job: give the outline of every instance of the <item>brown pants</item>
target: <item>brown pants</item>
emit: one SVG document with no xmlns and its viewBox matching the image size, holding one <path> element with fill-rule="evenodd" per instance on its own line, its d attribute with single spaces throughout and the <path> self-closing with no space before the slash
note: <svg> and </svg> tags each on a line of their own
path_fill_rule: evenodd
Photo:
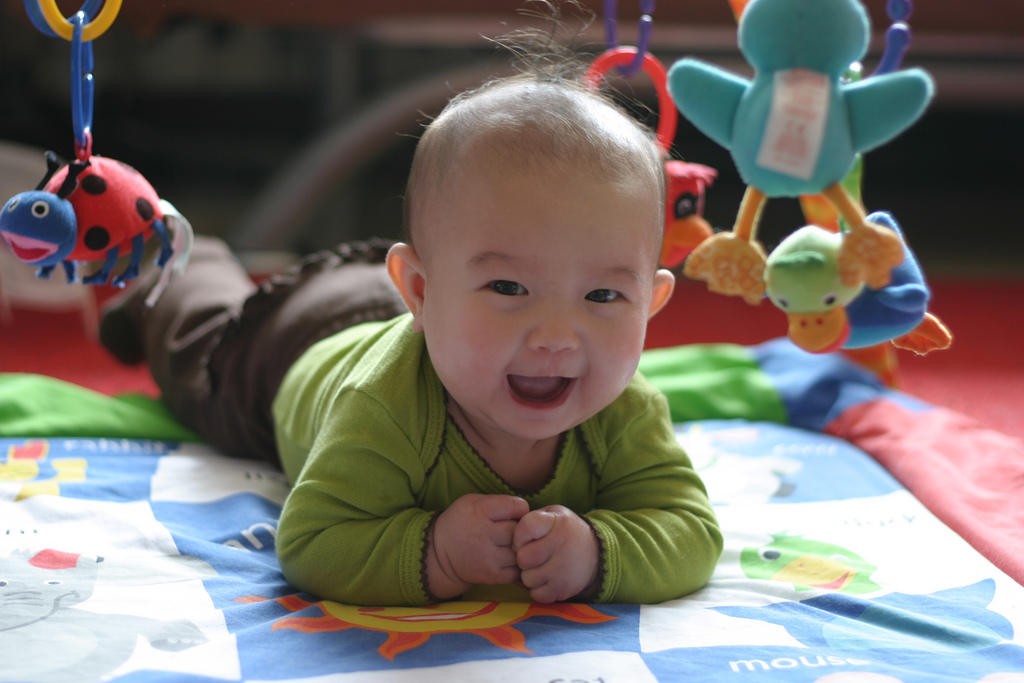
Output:
<svg viewBox="0 0 1024 683">
<path fill-rule="evenodd" d="M 390 319 L 408 310 L 390 280 L 383 263 L 389 245 L 384 241 L 343 245 L 334 250 L 315 253 L 285 273 L 257 287 L 222 241 L 198 236 L 185 273 L 174 276 L 151 310 L 142 312 L 140 303 L 148 288 L 141 284 L 129 299 L 133 320 L 139 330 L 145 356 L 166 403 L 180 420 L 225 454 L 278 463 L 271 406 L 285 373 L 307 348 L 329 335 L 358 323 Z"/>
</svg>

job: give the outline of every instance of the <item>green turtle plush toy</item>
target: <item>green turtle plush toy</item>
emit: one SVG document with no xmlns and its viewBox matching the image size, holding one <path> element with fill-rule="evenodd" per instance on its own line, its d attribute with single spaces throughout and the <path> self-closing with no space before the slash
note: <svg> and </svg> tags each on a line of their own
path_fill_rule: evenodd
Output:
<svg viewBox="0 0 1024 683">
<path fill-rule="evenodd" d="M 921 354 L 948 347 L 952 338 L 945 326 L 927 311 L 930 291 L 915 256 L 907 245 L 898 223 L 887 212 L 876 212 L 867 217 L 871 222 L 890 229 L 900 238 L 904 251 L 903 262 L 892 270 L 889 284 L 876 290 L 862 283 L 852 286 L 843 284 L 837 258 L 847 233 L 834 233 L 816 226 L 806 226 L 787 236 L 768 257 L 765 270 L 765 292 L 774 305 L 786 313 L 789 319 L 788 335 L 795 344 L 806 351 L 817 353 L 870 346 L 891 341 L 897 346 Z"/>
</svg>

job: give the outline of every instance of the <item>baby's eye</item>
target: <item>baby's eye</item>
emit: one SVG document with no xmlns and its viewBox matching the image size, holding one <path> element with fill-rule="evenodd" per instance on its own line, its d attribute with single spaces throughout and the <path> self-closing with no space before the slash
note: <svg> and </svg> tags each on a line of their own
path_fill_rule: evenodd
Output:
<svg viewBox="0 0 1024 683">
<path fill-rule="evenodd" d="M 585 297 L 587 300 L 599 303 L 607 303 L 616 300 L 621 296 L 620 293 L 614 290 L 606 289 L 599 289 L 589 292 Z"/>
<path fill-rule="evenodd" d="M 527 294 L 525 287 L 515 282 L 503 280 L 497 280 L 489 283 L 490 288 L 496 293 L 507 296 L 518 296 Z"/>
</svg>

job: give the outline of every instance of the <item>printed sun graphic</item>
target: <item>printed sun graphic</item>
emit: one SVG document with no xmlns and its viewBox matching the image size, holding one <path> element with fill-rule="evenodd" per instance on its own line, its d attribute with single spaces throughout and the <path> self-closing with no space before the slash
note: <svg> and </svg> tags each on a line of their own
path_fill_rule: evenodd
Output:
<svg viewBox="0 0 1024 683">
<path fill-rule="evenodd" d="M 549 605 L 513 602 L 450 602 L 427 607 L 356 607 L 328 601 L 312 603 L 292 594 L 274 600 L 293 613 L 312 607 L 318 608 L 323 614 L 317 617 L 292 617 L 278 620 L 272 629 L 289 629 L 310 633 L 335 631 L 357 628 L 388 633 L 388 640 L 378 648 L 379 654 L 392 661 L 397 655 L 426 643 L 432 635 L 457 632 L 474 634 L 483 637 L 496 646 L 515 652 L 534 654 L 526 647 L 524 634 L 512 627 L 518 622 L 537 616 L 552 616 L 582 624 L 595 624 L 610 621 L 617 617 L 605 615 L 586 605 L 559 603 Z M 240 602 L 261 602 L 269 599 L 254 596 L 237 599 Z"/>
</svg>

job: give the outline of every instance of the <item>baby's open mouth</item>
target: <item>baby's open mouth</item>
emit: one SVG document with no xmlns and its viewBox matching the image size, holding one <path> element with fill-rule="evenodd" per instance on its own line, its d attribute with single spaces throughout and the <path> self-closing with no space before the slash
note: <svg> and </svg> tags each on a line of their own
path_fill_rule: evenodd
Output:
<svg viewBox="0 0 1024 683">
<path fill-rule="evenodd" d="M 567 391 L 574 381 L 572 378 L 560 377 L 532 377 L 517 375 L 508 375 L 509 386 L 514 396 L 521 401 L 533 404 L 550 404 L 558 401 L 566 395 Z"/>
</svg>

